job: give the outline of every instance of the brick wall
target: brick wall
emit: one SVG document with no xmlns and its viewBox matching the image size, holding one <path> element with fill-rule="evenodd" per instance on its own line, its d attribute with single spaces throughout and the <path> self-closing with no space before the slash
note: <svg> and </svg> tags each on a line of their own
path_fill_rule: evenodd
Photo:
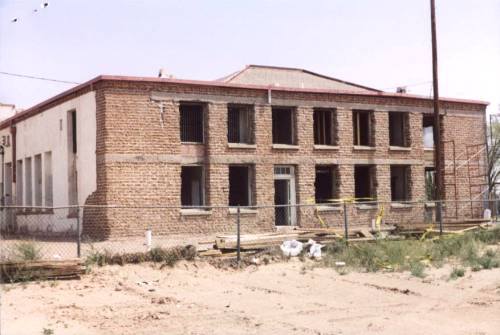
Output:
<svg viewBox="0 0 500 335">
<path fill-rule="evenodd" d="M 424 167 L 432 165 L 431 156 L 424 150 L 422 142 L 422 115 L 432 111 L 432 101 L 401 98 L 357 96 L 292 92 L 272 92 L 272 105 L 293 105 L 296 115 L 297 149 L 275 149 L 272 145 L 272 111 L 266 91 L 235 88 L 223 88 L 163 83 L 105 82 L 96 85 L 97 115 L 97 190 L 86 203 L 129 206 L 180 206 L 181 168 L 182 164 L 201 164 L 205 168 L 207 205 L 227 205 L 229 193 L 228 169 L 230 164 L 249 164 L 255 167 L 255 200 L 257 205 L 270 205 L 274 203 L 274 165 L 282 164 L 295 166 L 297 203 L 314 203 L 315 164 L 337 164 L 340 177 L 339 197 L 350 197 L 354 195 L 354 164 L 376 164 L 377 198 L 382 201 L 390 201 L 390 164 L 410 164 L 412 200 L 423 200 L 425 196 Z M 102 238 L 142 234 L 149 227 L 157 234 L 226 232 L 235 233 L 235 215 L 226 208 L 213 208 L 210 212 L 194 215 L 184 215 L 179 208 L 131 209 L 96 209 L 87 209 L 84 219 L 84 233 Z M 484 107 L 478 105 L 446 102 L 443 105 L 449 112 L 443 119 L 444 139 L 455 139 L 457 154 L 464 151 L 467 144 L 484 140 Z M 255 146 L 248 148 L 229 148 L 227 142 L 227 103 L 245 103 L 251 103 L 254 107 Z M 201 101 L 206 103 L 204 144 L 191 145 L 181 144 L 179 128 L 179 101 Z M 313 107 L 330 107 L 336 109 L 339 146 L 327 150 L 314 147 L 313 132 Z M 374 110 L 375 147 L 368 149 L 353 149 L 352 109 Z M 411 150 L 390 150 L 389 145 L 388 111 L 408 112 L 409 131 Z M 328 226 L 342 226 L 343 214 L 341 209 L 317 212 L 313 206 L 298 209 L 297 224 L 306 227 L 318 226 L 322 220 Z M 270 208 L 263 208 L 242 215 L 243 233 L 274 230 L 274 211 Z M 385 221 L 394 222 L 410 217 L 423 220 L 423 206 L 395 208 L 386 205 Z M 366 209 L 362 206 L 349 206 L 349 218 L 351 225 L 368 225 L 376 216 L 378 209 Z M 152 96 L 161 96 L 165 122 L 160 122 L 160 103 L 151 101 Z M 459 186 L 459 198 L 468 198 L 469 187 Z M 458 179 L 463 180 L 464 176 L 461 170 Z"/>
</svg>

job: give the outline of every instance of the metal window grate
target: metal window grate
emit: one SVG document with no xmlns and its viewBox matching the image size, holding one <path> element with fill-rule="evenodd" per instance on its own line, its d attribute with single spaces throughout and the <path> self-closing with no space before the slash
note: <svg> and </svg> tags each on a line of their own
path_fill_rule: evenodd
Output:
<svg viewBox="0 0 500 335">
<path fill-rule="evenodd" d="M 181 142 L 186 142 L 203 143 L 203 105 L 198 105 L 189 104 L 187 105 L 180 105 L 180 118 L 181 138 Z"/>
</svg>

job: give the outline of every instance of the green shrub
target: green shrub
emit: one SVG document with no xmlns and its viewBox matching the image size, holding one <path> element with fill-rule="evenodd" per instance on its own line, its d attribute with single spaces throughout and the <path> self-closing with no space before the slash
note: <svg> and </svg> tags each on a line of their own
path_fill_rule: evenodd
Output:
<svg viewBox="0 0 500 335">
<path fill-rule="evenodd" d="M 21 242 L 15 246 L 14 255 L 14 259 L 18 261 L 35 261 L 41 259 L 41 248 L 38 247 L 35 243 L 36 242 L 28 241 L 24 241 L 26 242 Z"/>
<path fill-rule="evenodd" d="M 462 268 L 454 268 L 451 273 L 450 275 L 450 279 L 454 280 L 465 275 L 465 270 Z"/>
<path fill-rule="evenodd" d="M 410 271 L 412 275 L 419 278 L 423 278 L 426 276 L 425 271 L 425 266 L 422 262 L 418 261 L 413 261 L 411 262 L 410 263 Z"/>
</svg>

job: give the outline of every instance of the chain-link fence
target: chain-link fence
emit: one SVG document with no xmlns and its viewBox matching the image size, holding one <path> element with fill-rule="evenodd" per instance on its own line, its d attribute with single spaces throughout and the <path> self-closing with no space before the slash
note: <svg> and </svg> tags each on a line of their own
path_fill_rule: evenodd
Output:
<svg viewBox="0 0 500 335">
<path fill-rule="evenodd" d="M 276 205 L 244 207 L 210 206 L 188 208 L 172 206 L 77 206 L 52 208 L 40 207 L 0 207 L 0 231 L 1 235 L 0 260 L 65 259 L 89 256 L 96 252 L 115 254 L 145 252 L 155 247 L 168 248 L 180 245 L 193 244 L 200 250 L 214 244 L 216 236 L 235 235 L 239 232 L 242 237 L 251 234 L 327 228 L 349 238 L 353 232 L 362 230 L 370 232 L 390 231 L 396 226 L 401 229 L 416 230 L 430 226 L 440 229 L 454 228 L 460 222 L 482 219 L 487 208 L 491 211 L 493 221 L 497 220 L 499 201 L 464 201 L 423 202 L 341 201 L 333 203 L 321 204 Z"/>
</svg>

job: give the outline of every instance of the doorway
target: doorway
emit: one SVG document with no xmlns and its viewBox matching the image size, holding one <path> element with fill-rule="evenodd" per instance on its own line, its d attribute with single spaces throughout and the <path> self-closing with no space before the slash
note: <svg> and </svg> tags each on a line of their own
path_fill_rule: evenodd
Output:
<svg viewBox="0 0 500 335">
<path fill-rule="evenodd" d="M 296 225 L 296 208 L 294 205 L 296 204 L 295 181 L 295 174 L 293 166 L 275 166 L 274 171 L 275 205 L 279 206 L 281 207 L 275 207 L 275 226 L 291 226 Z"/>
</svg>

